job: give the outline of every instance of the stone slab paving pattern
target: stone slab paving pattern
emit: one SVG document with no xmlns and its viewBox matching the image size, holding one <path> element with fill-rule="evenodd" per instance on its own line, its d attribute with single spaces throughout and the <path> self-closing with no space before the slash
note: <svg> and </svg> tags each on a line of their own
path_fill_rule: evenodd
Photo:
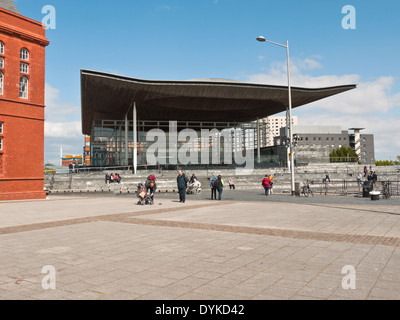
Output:
<svg viewBox="0 0 400 320">
<path fill-rule="evenodd" d="M 153 206 L 137 206 L 133 197 L 51 197 L 47 200 L 0 202 L 0 299 L 135 299 L 202 300 L 219 299 L 260 300 L 283 299 L 400 299 L 400 206 L 384 205 L 377 206 L 340 203 L 302 203 L 275 201 L 231 201 L 189 200 L 184 204 L 172 199 L 158 199 Z M 342 273 L 343 266 L 353 266 L 356 272 L 356 289 L 343 289 L 342 281 L 346 274 Z M 46 275 L 41 269 L 49 265 L 54 267 L 56 288 L 45 290 L 41 284 Z"/>
</svg>

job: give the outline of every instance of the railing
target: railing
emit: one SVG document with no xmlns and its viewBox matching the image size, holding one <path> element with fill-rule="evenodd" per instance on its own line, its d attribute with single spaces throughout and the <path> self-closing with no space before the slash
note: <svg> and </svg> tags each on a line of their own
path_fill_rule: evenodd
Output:
<svg viewBox="0 0 400 320">
<path fill-rule="evenodd" d="M 381 190 L 383 197 L 388 198 L 389 198 L 392 196 L 397 197 L 395 196 L 400 196 L 400 181 L 395 181 L 388 180 L 384 181 L 381 181 Z"/>
<path fill-rule="evenodd" d="M 317 182 L 314 180 L 308 180 L 308 182 L 315 195 L 342 195 L 344 196 L 353 194 L 356 195 L 363 195 L 364 185 L 364 181 L 350 180 L 337 180 L 325 181 L 323 178 L 322 182 Z M 372 190 L 381 192 L 381 194 L 388 198 L 392 196 L 396 197 L 400 196 L 400 180 L 385 180 L 383 181 L 377 181 L 373 184 L 373 188 Z"/>
<path fill-rule="evenodd" d="M 52 170 L 51 171 L 48 167 L 45 171 L 45 173 L 52 174 L 66 174 L 70 173 L 71 174 L 80 173 L 101 172 L 105 171 L 109 172 L 125 170 L 126 171 L 132 171 L 132 166 L 114 166 L 110 167 L 108 166 L 84 167 L 78 166 L 80 167 L 75 167 L 71 169 L 68 167 L 56 167 Z"/>
<path fill-rule="evenodd" d="M 330 161 L 331 163 L 338 162 L 353 162 L 357 163 L 359 160 L 359 158 L 357 157 L 330 157 Z"/>
</svg>

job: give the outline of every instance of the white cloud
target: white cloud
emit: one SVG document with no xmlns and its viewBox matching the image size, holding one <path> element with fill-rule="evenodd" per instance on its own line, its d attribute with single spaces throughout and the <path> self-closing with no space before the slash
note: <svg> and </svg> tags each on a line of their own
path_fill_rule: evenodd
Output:
<svg viewBox="0 0 400 320">
<path fill-rule="evenodd" d="M 45 136 L 48 137 L 67 138 L 73 136 L 82 136 L 80 118 L 80 108 L 71 102 L 62 101 L 60 97 L 60 90 L 51 86 L 52 85 L 46 83 L 45 88 L 45 106 L 46 104 L 45 112 L 46 116 L 45 127 Z"/>
<path fill-rule="evenodd" d="M 60 99 L 60 90 L 51 86 L 50 84 L 46 83 L 45 88 L 45 101 L 46 109 L 45 107 L 46 120 L 53 121 L 60 121 L 64 120 L 65 122 L 66 117 L 71 118 L 75 120 L 80 118 L 80 107 L 71 102 L 66 102 Z"/>
<path fill-rule="evenodd" d="M 317 88 L 351 84 L 357 84 L 357 88 L 350 91 L 320 100 L 294 109 L 293 114 L 299 116 L 299 124 L 306 125 L 340 125 L 344 131 L 354 126 L 365 128 L 364 133 L 374 134 L 376 159 L 388 159 L 400 154 L 400 120 L 398 116 L 400 109 L 400 92 L 392 93 L 395 83 L 395 76 L 382 76 L 372 81 L 363 81 L 362 77 L 356 74 L 338 75 L 328 75 L 312 76 L 306 72 L 310 70 L 321 69 L 322 65 L 317 61 L 321 57 L 302 59 L 293 58 L 290 66 L 291 70 L 291 85 L 300 87 Z M 268 72 L 245 76 L 245 81 L 249 82 L 287 86 L 287 75 L 286 62 L 274 62 Z"/>
<path fill-rule="evenodd" d="M 399 93 L 392 95 L 390 94 L 394 84 L 394 77 L 380 77 L 374 81 L 366 82 L 360 82 L 356 89 L 350 91 L 336 96 L 331 97 L 323 101 L 315 102 L 309 105 L 312 107 L 317 107 L 325 109 L 325 110 L 338 112 L 355 115 L 356 114 L 381 113 L 387 114 L 392 109 L 400 106 L 400 95 Z"/>
<path fill-rule="evenodd" d="M 66 123 L 58 122 L 52 122 L 46 121 L 45 124 L 45 136 L 47 137 L 60 138 L 64 138 L 68 139 L 74 137 L 80 137 L 82 136 L 81 127 L 81 123 L 76 121 L 74 122 L 64 122 Z"/>
<path fill-rule="evenodd" d="M 60 148 L 62 145 L 64 155 L 67 154 L 81 155 L 83 146 L 83 136 L 81 130 L 81 116 L 80 107 L 71 102 L 65 101 L 61 98 L 61 93 L 59 89 L 53 87 L 49 84 L 46 84 L 45 89 L 45 113 L 46 117 L 45 122 L 45 161 L 49 161 L 55 164 L 59 164 L 59 156 Z"/>
<path fill-rule="evenodd" d="M 353 90 L 312 103 L 307 106 L 302 108 L 310 109 L 315 107 L 337 112 L 341 112 L 351 114 L 377 112 L 387 113 L 392 109 L 400 106 L 400 93 L 390 95 L 395 82 L 394 76 L 384 76 L 380 77 L 374 81 L 363 82 L 358 74 L 340 75 L 330 75 L 314 76 L 302 73 L 304 71 L 322 68 L 322 65 L 318 61 L 308 58 L 302 60 L 294 58 L 291 67 L 291 85 L 300 87 L 317 88 L 351 84 L 357 84 L 357 88 Z M 274 84 L 287 86 L 287 74 L 286 63 L 280 62 L 275 62 L 267 73 L 261 73 L 247 76 L 246 81 L 255 83 Z"/>
<path fill-rule="evenodd" d="M 311 70 L 318 69 L 322 68 L 322 64 L 314 59 L 307 58 L 303 60 L 300 60 L 301 64 L 301 67 L 306 70 Z"/>
</svg>

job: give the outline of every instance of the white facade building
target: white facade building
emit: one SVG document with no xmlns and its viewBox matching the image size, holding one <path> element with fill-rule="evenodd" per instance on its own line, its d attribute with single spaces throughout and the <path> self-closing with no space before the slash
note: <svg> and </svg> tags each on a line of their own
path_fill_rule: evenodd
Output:
<svg viewBox="0 0 400 320">
<path fill-rule="evenodd" d="M 261 147 L 268 147 L 274 145 L 274 138 L 280 136 L 280 129 L 287 127 L 286 116 L 271 116 L 266 118 L 260 119 L 261 125 L 260 127 L 261 131 L 261 139 L 260 143 Z M 292 116 L 292 126 L 298 125 L 298 120 L 297 116 Z"/>
</svg>

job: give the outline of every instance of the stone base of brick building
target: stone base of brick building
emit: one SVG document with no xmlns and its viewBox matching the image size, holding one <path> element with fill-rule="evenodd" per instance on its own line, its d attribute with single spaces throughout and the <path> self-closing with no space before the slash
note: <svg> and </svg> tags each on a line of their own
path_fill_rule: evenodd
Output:
<svg viewBox="0 0 400 320">
<path fill-rule="evenodd" d="M 45 199 L 46 197 L 46 192 L 44 191 L 35 191 L 31 192 L 16 192 L 4 193 L 0 193 L 0 201 L 13 200 L 22 200 L 41 199 Z"/>
</svg>

